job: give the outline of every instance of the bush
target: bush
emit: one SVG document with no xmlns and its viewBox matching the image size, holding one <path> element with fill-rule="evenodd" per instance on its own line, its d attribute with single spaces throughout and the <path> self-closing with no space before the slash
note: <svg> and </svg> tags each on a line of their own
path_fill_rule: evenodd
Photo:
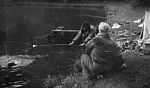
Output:
<svg viewBox="0 0 150 88">
<path fill-rule="evenodd" d="M 145 7 L 149 5 L 150 5 L 150 0 L 126 0 L 133 6 L 140 6 Z"/>
</svg>

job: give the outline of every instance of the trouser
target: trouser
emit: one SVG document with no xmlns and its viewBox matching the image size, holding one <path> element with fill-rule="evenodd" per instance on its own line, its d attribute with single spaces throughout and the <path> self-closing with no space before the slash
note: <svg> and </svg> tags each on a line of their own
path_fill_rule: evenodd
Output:
<svg viewBox="0 0 150 88">
<path fill-rule="evenodd" d="M 83 76 L 87 78 L 90 77 L 95 77 L 102 74 L 107 72 L 111 70 L 111 65 L 110 65 L 106 63 L 105 63 L 101 62 L 103 63 L 98 63 L 92 60 L 87 54 L 83 54 L 81 57 L 81 63 L 83 72 L 82 70 L 83 74 Z"/>
</svg>

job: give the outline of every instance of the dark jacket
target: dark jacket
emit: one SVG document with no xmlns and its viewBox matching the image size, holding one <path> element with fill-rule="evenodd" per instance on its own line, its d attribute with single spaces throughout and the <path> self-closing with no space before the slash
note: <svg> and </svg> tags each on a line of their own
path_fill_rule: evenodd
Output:
<svg viewBox="0 0 150 88">
<path fill-rule="evenodd" d="M 97 63 L 106 63 L 112 65 L 116 64 L 116 63 L 120 64 L 121 63 L 122 65 L 123 61 L 122 58 L 117 59 L 115 58 L 119 58 L 116 56 L 120 56 L 116 54 L 118 54 L 118 48 L 114 41 L 112 40 L 111 39 L 108 34 L 105 34 L 101 33 L 101 34 L 95 37 L 86 44 L 86 54 L 90 56 L 93 61 Z"/>
<path fill-rule="evenodd" d="M 86 43 L 90 40 L 95 36 L 95 29 L 90 29 L 92 28 L 86 30 L 89 30 L 85 32 L 84 30 L 83 32 L 83 29 L 80 30 L 73 40 L 74 42 L 74 44 L 79 44 Z"/>
</svg>

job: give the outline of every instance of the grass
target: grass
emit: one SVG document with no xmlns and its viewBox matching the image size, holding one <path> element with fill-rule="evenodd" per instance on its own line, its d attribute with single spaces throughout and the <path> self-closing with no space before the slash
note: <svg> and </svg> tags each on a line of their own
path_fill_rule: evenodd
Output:
<svg viewBox="0 0 150 88">
<path fill-rule="evenodd" d="M 52 88 L 52 85 L 55 88 L 149 88 L 150 86 L 150 70 L 149 72 L 150 67 L 149 63 L 150 63 L 150 56 L 139 56 L 136 54 L 131 54 L 127 53 L 123 55 L 124 60 L 128 67 L 128 68 L 125 69 L 121 71 L 112 73 L 105 76 L 101 78 L 98 78 L 94 80 L 86 80 L 82 78 L 82 76 L 81 72 L 72 72 L 71 74 L 64 76 L 52 77 L 48 76 L 44 83 L 45 88 Z"/>
</svg>

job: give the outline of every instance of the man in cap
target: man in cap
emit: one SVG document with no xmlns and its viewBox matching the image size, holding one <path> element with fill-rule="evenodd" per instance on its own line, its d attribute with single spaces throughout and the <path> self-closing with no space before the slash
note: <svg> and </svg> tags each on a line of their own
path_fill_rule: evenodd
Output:
<svg viewBox="0 0 150 88">
<path fill-rule="evenodd" d="M 99 25 L 99 33 L 91 40 L 85 45 L 86 47 L 86 53 L 81 56 L 81 63 L 83 72 L 83 76 L 87 78 L 97 77 L 99 75 L 107 73 L 109 71 L 119 68 L 123 64 L 123 60 L 121 54 L 119 54 L 119 51 L 117 46 L 114 41 L 110 39 L 108 32 L 109 28 L 110 28 L 108 24 L 104 22 L 101 22 Z"/>
<path fill-rule="evenodd" d="M 87 22 L 86 21 L 84 22 L 83 23 L 80 30 L 76 36 L 73 40 L 69 45 L 76 45 L 74 44 L 79 45 L 83 46 L 84 45 L 91 39 L 95 36 L 95 29 L 90 27 L 92 26 Z"/>
</svg>

